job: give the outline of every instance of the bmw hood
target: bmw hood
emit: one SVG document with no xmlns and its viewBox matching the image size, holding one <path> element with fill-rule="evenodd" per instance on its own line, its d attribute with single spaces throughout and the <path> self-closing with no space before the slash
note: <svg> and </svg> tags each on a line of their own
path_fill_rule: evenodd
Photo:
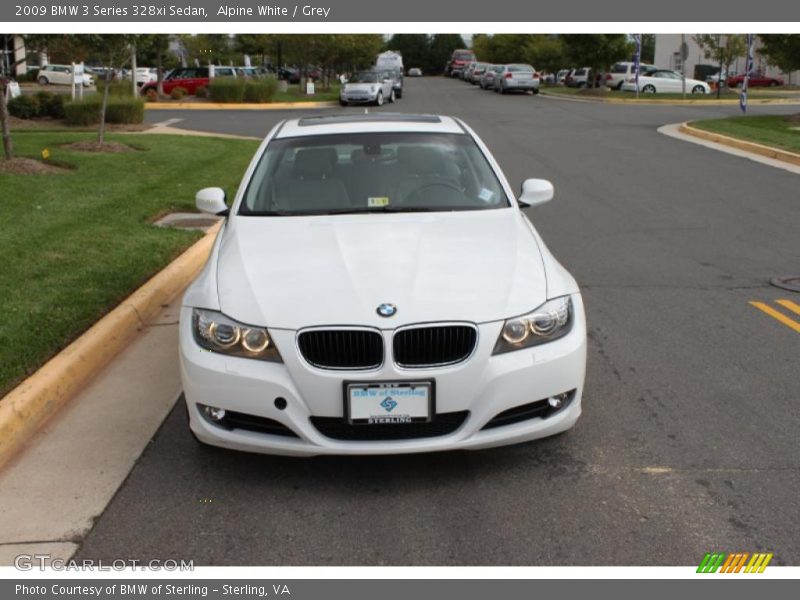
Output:
<svg viewBox="0 0 800 600">
<path fill-rule="evenodd" d="M 386 329 L 412 323 L 439 321 L 469 321 L 478 323 L 501 320 L 528 312 L 546 301 L 546 279 L 541 254 L 529 227 L 515 208 L 482 211 L 285 217 L 234 217 L 223 230 L 217 265 L 217 284 L 221 311 L 242 323 L 289 329 L 323 325 L 364 325 Z M 388 318 L 378 315 L 377 306 L 386 303 L 396 305 L 396 314 Z"/>
</svg>

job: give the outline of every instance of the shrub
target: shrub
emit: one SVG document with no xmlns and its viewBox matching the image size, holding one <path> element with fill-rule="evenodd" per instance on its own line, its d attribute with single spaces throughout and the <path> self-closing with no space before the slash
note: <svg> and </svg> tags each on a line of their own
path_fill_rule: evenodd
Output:
<svg viewBox="0 0 800 600">
<path fill-rule="evenodd" d="M 63 119 L 65 115 L 64 108 L 67 97 L 63 94 L 45 92 L 40 90 L 35 96 L 39 104 L 39 112 L 38 116 L 45 116 L 57 119 Z"/>
<path fill-rule="evenodd" d="M 130 81 L 122 80 L 115 81 L 113 79 L 109 84 L 109 97 L 129 97 L 133 96 L 132 85 Z M 96 89 L 98 94 L 103 94 L 106 83 L 104 79 L 100 78 L 96 83 Z"/>
<path fill-rule="evenodd" d="M 153 90 L 152 88 L 147 90 L 145 95 L 147 103 L 148 102 L 157 102 L 159 99 L 158 93 L 154 88 Z"/>
<path fill-rule="evenodd" d="M 171 90 L 170 95 L 173 100 L 180 100 L 188 94 L 188 89 L 178 86 Z"/>
<path fill-rule="evenodd" d="M 22 119 L 32 119 L 40 115 L 41 108 L 38 98 L 35 96 L 28 96 L 22 95 L 12 99 L 8 103 L 8 109 L 10 114 L 15 117 Z"/>
<path fill-rule="evenodd" d="M 278 84 L 275 78 L 270 77 L 262 79 L 245 82 L 244 101 L 247 102 L 264 103 L 271 102 L 277 92 Z"/>
<path fill-rule="evenodd" d="M 209 94 L 208 88 L 205 86 L 198 86 L 195 91 L 195 96 L 198 98 L 207 98 Z"/>
<path fill-rule="evenodd" d="M 106 113 L 106 122 L 120 124 L 135 124 L 143 122 L 144 112 L 144 102 L 138 98 L 131 98 L 116 97 L 109 98 Z M 96 96 L 85 100 L 65 103 L 65 119 L 68 124 L 84 126 L 98 124 L 100 120 L 100 113 L 102 102 L 102 98 Z"/>
<path fill-rule="evenodd" d="M 241 79 L 235 78 L 222 77 L 213 79 L 209 87 L 211 101 L 225 103 L 243 102 L 245 93 L 245 81 Z"/>
</svg>

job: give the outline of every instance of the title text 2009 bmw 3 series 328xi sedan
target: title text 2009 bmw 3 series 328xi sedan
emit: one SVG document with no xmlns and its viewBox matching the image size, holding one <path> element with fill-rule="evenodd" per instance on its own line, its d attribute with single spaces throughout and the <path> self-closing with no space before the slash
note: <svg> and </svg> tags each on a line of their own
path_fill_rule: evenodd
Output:
<svg viewBox="0 0 800 600">
<path fill-rule="evenodd" d="M 229 210 L 222 189 L 209 187 L 196 194 L 200 210 L 227 215 L 206 265 L 184 296 L 180 322 L 181 370 L 191 430 L 199 441 L 232 449 L 288 455 L 386 454 L 486 448 L 541 438 L 570 429 L 580 415 L 586 356 L 586 330 L 583 304 L 577 283 L 550 253 L 522 209 L 552 199 L 553 185 L 542 179 L 525 180 L 518 200 L 486 146 L 466 124 L 449 116 L 382 114 L 307 117 L 283 122 L 270 132 L 249 166 Z"/>
</svg>

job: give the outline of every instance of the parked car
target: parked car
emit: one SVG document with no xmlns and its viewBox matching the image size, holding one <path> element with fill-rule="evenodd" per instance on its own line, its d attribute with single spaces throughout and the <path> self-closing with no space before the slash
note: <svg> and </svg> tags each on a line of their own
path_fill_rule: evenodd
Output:
<svg viewBox="0 0 800 600">
<path fill-rule="evenodd" d="M 240 67 L 235 67 L 237 77 L 242 77 L 248 79 L 255 79 L 259 78 L 263 76 L 261 72 L 258 67 L 248 67 L 242 66 Z"/>
<path fill-rule="evenodd" d="M 569 74 L 565 76 L 564 82 L 567 87 L 579 87 L 577 88 L 587 87 L 590 68 L 586 67 L 580 68 L 572 69 Z"/>
<path fill-rule="evenodd" d="M 476 61 L 469 72 L 469 76 L 464 78 L 472 84 L 479 84 L 481 78 L 489 64 L 484 62 L 477 62 Z"/>
<path fill-rule="evenodd" d="M 581 293 L 573 277 L 552 256 L 522 209 L 550 201 L 554 186 L 542 178 L 525 180 L 518 200 L 486 146 L 464 122 L 447 116 L 379 113 L 308 117 L 280 122 L 260 146 L 230 208 L 222 188 L 206 188 L 197 193 L 196 204 L 204 212 L 227 215 L 204 269 L 183 295 L 179 327 L 180 369 L 190 429 L 199 442 L 235 450 L 298 456 L 392 454 L 483 448 L 519 443 L 568 431 L 580 417 L 586 365 L 587 332 Z"/>
<path fill-rule="evenodd" d="M 635 77 L 635 62 L 618 62 L 612 66 L 610 71 L 605 76 L 605 85 L 613 89 L 620 90 L 625 82 L 632 77 Z M 640 63 L 640 76 L 659 70 L 653 65 L 644 63 Z"/>
<path fill-rule="evenodd" d="M 410 68 L 407 73 L 409 77 L 421 77 L 423 74 L 421 69 L 419 68 Z"/>
<path fill-rule="evenodd" d="M 641 92 L 646 94 L 657 93 L 681 93 L 683 89 L 682 79 L 681 74 L 670 70 L 657 70 L 646 75 L 640 75 L 639 80 L 639 88 Z M 686 78 L 686 91 L 695 94 L 705 94 L 710 93 L 710 86 L 705 82 L 690 78 Z M 623 84 L 622 90 L 627 91 L 636 91 L 636 85 L 635 78 L 632 77 Z"/>
<path fill-rule="evenodd" d="M 56 85 L 72 85 L 73 79 L 73 71 L 71 65 L 48 64 L 41 67 L 37 74 L 37 82 L 41 85 L 55 84 Z M 82 86 L 87 87 L 94 85 L 94 80 L 92 75 L 84 71 L 82 78 Z"/>
<path fill-rule="evenodd" d="M 755 73 L 750 75 L 748 83 L 748 87 L 775 87 L 784 85 L 784 80 L 779 77 L 771 77 L 767 76 L 762 73 Z M 743 85 L 745 75 L 743 74 L 732 76 L 727 78 L 726 82 L 729 87 L 737 87 Z"/>
<path fill-rule="evenodd" d="M 280 80 L 284 80 L 291 84 L 299 83 L 301 76 L 299 69 L 292 67 L 279 67 L 277 70 L 277 75 Z"/>
<path fill-rule="evenodd" d="M 523 64 L 509 64 L 503 66 L 503 70 L 496 74 L 494 89 L 497 92 L 503 94 L 514 91 L 531 92 L 538 95 L 540 86 L 540 80 L 535 70 L 531 65 Z"/>
<path fill-rule="evenodd" d="M 167 74 L 162 82 L 164 93 L 169 94 L 177 87 L 183 88 L 190 94 L 195 94 L 198 87 L 208 87 L 210 82 L 208 67 L 188 67 L 174 69 Z M 149 90 L 156 90 L 157 86 L 155 81 L 151 81 L 141 86 L 141 93 L 146 95 Z"/>
<path fill-rule="evenodd" d="M 388 69 L 376 70 L 382 73 L 384 77 L 391 79 L 396 100 L 402 98 L 403 94 L 403 72 L 398 68 L 392 68 Z"/>
<path fill-rule="evenodd" d="M 569 69 L 561 69 L 563 70 L 559 70 L 556 74 L 556 84 L 564 84 L 565 82 L 565 78 L 570 74 L 571 70 Z"/>
<path fill-rule="evenodd" d="M 494 64 L 487 67 L 480 79 L 479 84 L 480 88 L 485 90 L 494 88 L 497 75 L 503 71 L 505 65 L 498 65 Z"/>
<path fill-rule="evenodd" d="M 137 67 L 135 76 L 136 78 L 136 85 L 140 87 L 149 82 L 157 80 L 157 74 L 156 69 L 143 67 Z"/>
<path fill-rule="evenodd" d="M 445 75 L 452 77 L 460 76 L 467 64 L 476 60 L 474 52 L 470 50 L 462 49 L 456 49 L 453 52 L 445 68 Z"/>
<path fill-rule="evenodd" d="M 471 61 L 464 66 L 462 70 L 458 72 L 457 77 L 462 80 L 466 80 L 477 61 Z"/>
<path fill-rule="evenodd" d="M 387 101 L 391 103 L 395 101 L 394 80 L 385 76 L 385 72 L 369 71 L 361 71 L 353 74 L 340 89 L 340 105 L 345 106 L 354 103 L 360 104 L 373 103 L 378 106 L 382 106 Z"/>
</svg>

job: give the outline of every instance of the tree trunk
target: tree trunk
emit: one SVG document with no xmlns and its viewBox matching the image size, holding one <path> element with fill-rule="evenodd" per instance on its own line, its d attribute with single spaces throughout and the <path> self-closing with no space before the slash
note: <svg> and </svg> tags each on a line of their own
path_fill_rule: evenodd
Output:
<svg viewBox="0 0 800 600">
<path fill-rule="evenodd" d="M 10 118 L 7 105 L 7 89 L 8 81 L 5 77 L 0 80 L 0 120 L 2 127 L 2 134 L 5 159 L 10 161 L 13 157 L 13 145 L 10 132 Z"/>
<path fill-rule="evenodd" d="M 111 81 L 110 76 L 112 72 L 111 61 L 109 61 L 109 65 L 106 69 L 105 76 L 105 83 L 101 107 L 100 122 L 97 139 L 98 143 L 103 144 L 104 142 L 106 113 L 108 102 L 110 82 Z"/>
<path fill-rule="evenodd" d="M 159 98 L 164 95 L 163 82 L 163 52 L 160 40 L 157 50 L 157 93 Z"/>
</svg>

